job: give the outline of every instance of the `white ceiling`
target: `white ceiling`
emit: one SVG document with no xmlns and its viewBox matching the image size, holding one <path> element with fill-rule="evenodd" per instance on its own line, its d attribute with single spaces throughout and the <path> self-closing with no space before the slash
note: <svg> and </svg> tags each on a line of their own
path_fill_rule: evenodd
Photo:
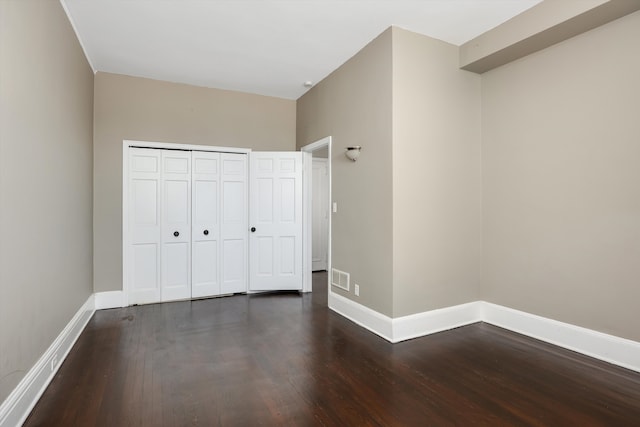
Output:
<svg viewBox="0 0 640 427">
<path fill-rule="evenodd" d="M 306 81 L 318 82 L 342 64 L 388 27 L 393 25 L 459 45 L 496 26 L 536 4 L 542 0 L 90 0 L 61 0 L 69 16 L 94 70 L 260 94 L 297 100 L 308 89 L 302 84 Z"/>
</svg>

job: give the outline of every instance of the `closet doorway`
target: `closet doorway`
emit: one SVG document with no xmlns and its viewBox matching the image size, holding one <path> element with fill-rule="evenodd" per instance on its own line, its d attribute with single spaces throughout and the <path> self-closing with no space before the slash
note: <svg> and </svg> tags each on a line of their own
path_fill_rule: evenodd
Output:
<svg viewBox="0 0 640 427">
<path fill-rule="evenodd" d="M 304 250 L 305 232 L 304 222 L 305 206 L 303 165 L 305 157 L 310 164 L 310 156 L 300 152 L 254 152 L 244 149 L 130 141 L 123 142 L 123 289 L 127 305 L 152 303 L 269 290 L 304 290 L 304 268 L 310 264 L 311 254 Z"/>
<path fill-rule="evenodd" d="M 319 256 L 313 256 L 314 260 L 321 260 L 324 249 L 322 246 L 326 245 L 326 270 L 331 272 L 332 256 L 331 244 L 332 222 L 332 197 L 331 193 L 332 179 L 332 137 L 329 136 L 302 147 L 300 151 L 314 157 L 312 159 L 321 158 L 326 158 L 326 198 L 319 196 L 324 199 L 315 203 L 322 217 L 322 204 L 325 204 L 326 220 L 326 224 L 318 224 L 314 223 L 311 213 L 305 219 L 305 236 L 310 236 L 305 241 L 306 247 L 310 254 L 314 252 L 313 247 L 316 246 L 316 255 L 318 255 L 318 246 L 320 246 L 319 252 Z M 325 229 L 325 239 L 321 238 L 320 244 L 313 239 L 314 234 L 313 229 L 315 227 Z M 312 178 L 310 177 L 305 188 L 306 194 L 308 194 L 310 199 L 316 196 L 313 190 L 314 183 Z M 311 283 L 311 274 L 314 266 L 310 255 L 309 259 L 310 265 L 308 269 L 305 269 L 305 281 Z M 329 294 L 332 292 L 329 279 L 331 275 L 328 273 L 327 286 Z M 313 201 L 306 201 L 305 206 L 309 206 L 312 211 Z M 325 264 L 320 265 L 316 262 L 315 267 L 319 269 Z M 316 229 L 316 233 L 320 232 Z"/>
</svg>

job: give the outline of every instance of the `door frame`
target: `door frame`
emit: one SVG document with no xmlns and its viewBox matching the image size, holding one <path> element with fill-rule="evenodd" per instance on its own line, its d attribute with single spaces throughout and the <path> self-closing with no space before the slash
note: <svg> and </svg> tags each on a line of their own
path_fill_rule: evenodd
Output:
<svg viewBox="0 0 640 427">
<path fill-rule="evenodd" d="M 159 142 L 131 140 L 123 140 L 122 147 L 122 257 L 122 306 L 129 306 L 129 295 L 130 291 L 129 276 L 129 203 L 129 147 L 164 149 L 229 153 L 248 154 L 252 151 L 251 149 L 227 147 Z M 247 257 L 246 269 L 247 285 L 249 278 L 249 260 Z M 245 198 L 246 206 L 248 206 L 249 191 L 246 191 Z"/>
<path fill-rule="evenodd" d="M 308 237 L 302 241 L 306 252 L 303 279 L 303 292 L 311 292 L 312 288 L 312 258 L 311 254 L 312 248 L 312 226 L 311 205 L 312 189 L 311 185 L 312 165 L 308 165 L 305 169 L 305 175 L 303 195 L 303 206 L 308 208 L 304 214 L 303 237 Z M 322 149 L 327 148 L 328 152 L 327 158 L 328 190 L 328 203 L 329 215 L 328 219 L 327 254 L 327 284 L 328 294 L 332 293 L 331 285 L 332 251 L 332 212 L 331 208 L 332 202 L 332 137 L 328 136 L 309 144 L 301 147 L 300 151 L 311 154 L 315 151 Z"/>
</svg>

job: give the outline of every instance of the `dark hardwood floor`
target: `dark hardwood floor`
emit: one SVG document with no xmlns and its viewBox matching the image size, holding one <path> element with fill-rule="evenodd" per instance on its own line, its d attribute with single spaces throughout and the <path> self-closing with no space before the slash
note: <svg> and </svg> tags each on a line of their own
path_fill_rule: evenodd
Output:
<svg viewBox="0 0 640 427">
<path fill-rule="evenodd" d="M 640 374 L 608 364 L 489 325 L 480 323 L 393 345 L 331 311 L 326 306 L 326 273 L 314 274 L 314 293 L 301 296 L 294 294 L 268 294 L 151 305 L 101 311 L 96 313 L 27 421 L 25 426 L 325 426 L 504 426 L 640 426 Z"/>
</svg>

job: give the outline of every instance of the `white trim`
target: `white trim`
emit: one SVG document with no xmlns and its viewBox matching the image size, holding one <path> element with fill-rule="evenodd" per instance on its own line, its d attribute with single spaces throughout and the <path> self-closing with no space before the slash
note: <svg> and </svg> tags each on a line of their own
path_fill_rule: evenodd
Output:
<svg viewBox="0 0 640 427">
<path fill-rule="evenodd" d="M 393 342 L 393 326 L 391 318 L 367 307 L 344 297 L 338 294 L 333 292 L 328 295 L 328 305 L 330 309 L 347 318 L 357 324 L 380 336 L 388 341 Z"/>
<path fill-rule="evenodd" d="M 448 307 L 396 318 L 392 319 L 393 333 L 393 342 L 398 342 L 423 336 L 459 327 L 482 321 L 481 320 L 481 305 L 478 301 L 464 304 Z"/>
<path fill-rule="evenodd" d="M 387 340 L 394 343 L 435 333 L 482 321 L 524 335 L 546 342 L 635 371 L 640 372 L 640 342 L 630 340 L 498 305 L 482 301 L 477 301 L 392 319 L 389 317 L 335 293 L 331 293 L 328 297 L 329 308 Z"/>
<path fill-rule="evenodd" d="M 328 208 L 329 210 L 327 248 L 327 271 L 329 272 L 327 280 L 328 297 L 332 295 L 331 283 L 332 259 L 332 212 L 331 208 L 332 200 L 332 138 L 330 135 L 310 144 L 301 147 L 301 151 L 308 152 L 312 152 L 327 147 L 328 153 L 327 157 L 328 177 L 328 195 L 327 200 L 329 204 Z M 311 265 L 309 265 L 309 276 L 311 273 Z"/>
<path fill-rule="evenodd" d="M 302 194 L 303 198 L 303 262 L 302 271 L 303 281 L 302 292 L 312 292 L 312 182 L 313 164 L 312 153 L 306 151 L 302 151 L 303 173 L 303 190 Z"/>
<path fill-rule="evenodd" d="M 127 307 L 126 298 L 124 291 L 109 291 L 107 292 L 99 292 L 94 294 L 95 300 L 95 309 L 97 310 L 117 308 Z"/>
<path fill-rule="evenodd" d="M 80 45 L 86 59 L 91 68 L 94 75 L 96 74 L 97 70 L 93 63 L 83 42 L 74 20 L 64 0 L 60 0 L 61 5 L 66 14 L 72 28 Z"/>
<path fill-rule="evenodd" d="M 95 311 L 94 296 L 91 295 L 69 322 L 58 336 L 10 394 L 0 407 L 0 427 L 13 427 L 22 425 L 49 384 Z M 55 358 L 57 363 L 53 363 Z"/>
<path fill-rule="evenodd" d="M 480 302 L 474 302 L 448 307 L 396 318 L 391 318 L 333 292 L 328 299 L 330 309 L 346 317 L 355 323 L 375 333 L 390 342 L 395 343 L 447 330 L 481 321 L 481 306 Z"/>
<path fill-rule="evenodd" d="M 129 145 L 131 141 L 123 140 L 122 163 L 122 223 L 122 282 L 123 302 L 124 306 L 128 306 L 129 296 L 130 292 L 129 287 L 129 245 L 129 171 Z"/>
<path fill-rule="evenodd" d="M 487 302 L 482 302 L 482 317 L 485 322 L 534 338 L 593 357 L 629 369 L 640 372 L 640 343 L 630 340 L 547 318 Z"/>
<path fill-rule="evenodd" d="M 330 135 L 319 140 L 304 146 L 300 149 L 301 151 L 310 152 L 316 151 L 330 146 L 332 138 Z"/>
<path fill-rule="evenodd" d="M 231 153 L 246 154 L 251 153 L 252 149 L 231 147 L 215 146 L 206 145 L 184 144 L 168 142 L 145 141 L 133 140 L 123 140 L 123 145 L 127 148 L 131 146 L 142 148 L 170 149 L 212 152 Z"/>
</svg>

